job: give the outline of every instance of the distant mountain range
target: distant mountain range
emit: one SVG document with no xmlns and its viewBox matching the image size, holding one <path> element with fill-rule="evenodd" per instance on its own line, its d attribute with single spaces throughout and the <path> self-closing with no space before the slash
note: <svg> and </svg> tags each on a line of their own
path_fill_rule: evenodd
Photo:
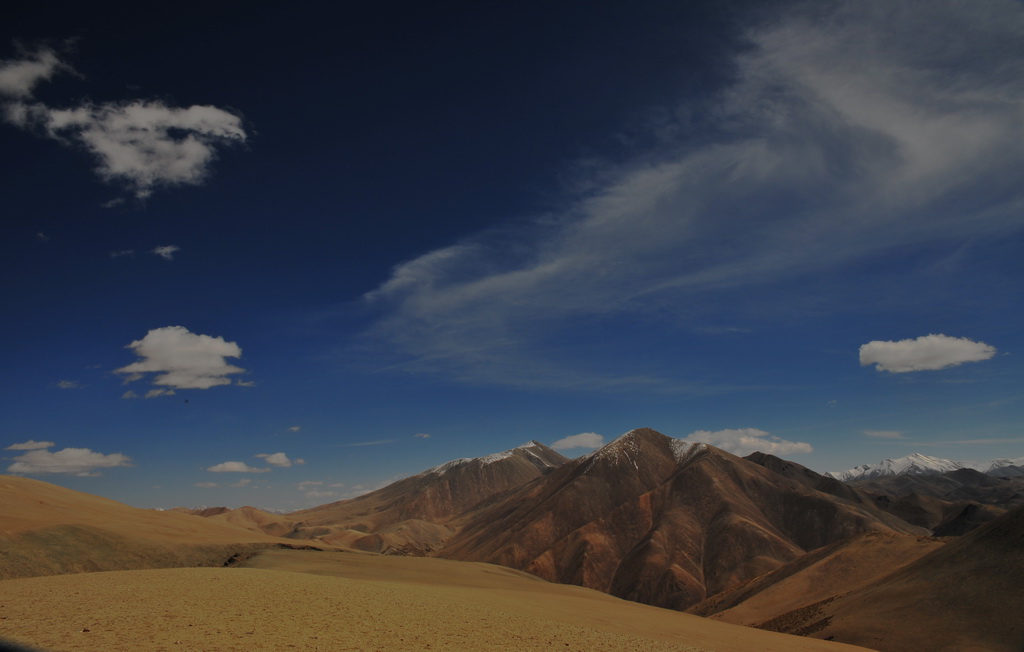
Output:
<svg viewBox="0 0 1024 652">
<path fill-rule="evenodd" d="M 846 471 L 824 473 L 828 476 L 844 482 L 873 479 L 880 477 L 896 475 L 925 475 L 945 473 L 962 469 L 969 469 L 997 477 L 1024 477 L 1024 457 L 1013 459 L 995 459 L 983 462 L 957 461 L 929 456 L 919 453 L 915 453 L 896 459 L 885 459 L 875 464 L 865 464 Z"/>
</svg>

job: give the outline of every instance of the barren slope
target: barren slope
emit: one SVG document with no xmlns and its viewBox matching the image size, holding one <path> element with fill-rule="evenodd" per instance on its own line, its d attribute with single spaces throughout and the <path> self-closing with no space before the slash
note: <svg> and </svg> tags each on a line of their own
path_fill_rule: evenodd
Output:
<svg viewBox="0 0 1024 652">
<path fill-rule="evenodd" d="M 903 568 L 865 587 L 827 602 L 785 614 L 763 625 L 773 629 L 865 645 L 889 652 L 915 652 L 920 650 L 1018 652 L 1024 648 L 1024 547 L 1024 508 L 1017 508 L 994 521 L 950 543 Z"/>
<path fill-rule="evenodd" d="M 260 547 L 279 544 L 285 540 L 192 515 L 134 508 L 111 500 L 59 487 L 45 482 L 14 476 L 0 476 L 0 578 L 7 578 L 87 571 L 221 564 L 236 554 Z"/>
<path fill-rule="evenodd" d="M 0 581 L 0 612 L 6 636 L 52 650 L 344 650 L 394 650 L 425 649 L 472 650 L 584 650 L 629 651 L 692 650 L 796 652 L 855 650 L 859 648 L 738 627 L 624 601 L 578 587 L 553 585 L 505 568 L 435 559 L 385 557 L 355 553 L 272 551 L 249 560 L 250 568 L 203 568 L 118 572 Z"/>
</svg>

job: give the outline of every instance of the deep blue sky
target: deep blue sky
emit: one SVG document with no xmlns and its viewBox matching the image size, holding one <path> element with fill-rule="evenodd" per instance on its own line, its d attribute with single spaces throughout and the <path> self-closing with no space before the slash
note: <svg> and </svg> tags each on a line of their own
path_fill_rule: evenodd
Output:
<svg viewBox="0 0 1024 652">
<path fill-rule="evenodd" d="M 247 504 L 292 510 L 351 496 L 450 459 L 500 451 L 534 439 L 550 444 L 584 432 L 591 445 L 643 425 L 745 454 L 759 448 L 826 472 L 917 451 L 954 460 L 1024 456 L 1021 281 L 1024 276 L 1024 6 L 1006 2 L 674 2 L 448 3 L 254 10 L 252 3 L 176 4 L 173 10 L 10 2 L 0 11 L 0 244 L 4 268 L 0 429 L 6 469 L 142 506 Z"/>
</svg>

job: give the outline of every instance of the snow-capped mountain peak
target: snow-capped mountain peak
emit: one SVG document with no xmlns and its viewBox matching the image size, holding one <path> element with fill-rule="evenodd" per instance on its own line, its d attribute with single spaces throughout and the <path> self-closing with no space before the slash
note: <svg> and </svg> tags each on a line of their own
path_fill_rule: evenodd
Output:
<svg viewBox="0 0 1024 652">
<path fill-rule="evenodd" d="M 919 453 L 913 453 L 904 457 L 893 459 L 885 459 L 875 464 L 865 464 L 846 471 L 829 472 L 824 475 L 843 481 L 861 480 L 894 475 L 918 475 L 939 474 L 966 468 L 989 474 L 1010 467 L 1024 466 L 1024 458 L 991 460 L 983 462 L 958 461 L 930 456 Z"/>
</svg>

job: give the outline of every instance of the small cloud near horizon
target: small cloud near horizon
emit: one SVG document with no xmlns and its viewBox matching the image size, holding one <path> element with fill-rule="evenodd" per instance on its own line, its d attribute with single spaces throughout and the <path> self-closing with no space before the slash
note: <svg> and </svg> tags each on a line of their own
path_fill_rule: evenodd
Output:
<svg viewBox="0 0 1024 652">
<path fill-rule="evenodd" d="M 249 473 L 264 473 L 272 470 L 269 468 L 257 468 L 248 466 L 245 462 L 239 461 L 227 461 L 222 463 L 207 467 L 206 471 L 215 472 L 226 472 Z"/>
<path fill-rule="evenodd" d="M 551 448 L 555 450 L 587 449 L 592 450 L 599 448 L 605 444 L 603 435 L 592 432 L 585 432 L 563 438 L 552 443 Z"/>
<path fill-rule="evenodd" d="M 427 433 L 415 433 L 413 436 L 417 438 L 427 439 L 431 438 L 431 435 Z"/>
<path fill-rule="evenodd" d="M 772 435 L 766 431 L 754 428 L 740 428 L 715 431 L 698 430 L 685 437 L 684 441 L 695 443 L 706 443 L 739 456 L 744 456 L 756 452 L 761 452 L 777 456 L 812 452 L 813 448 L 809 443 L 788 441 Z"/>
<path fill-rule="evenodd" d="M 13 463 L 8 467 L 7 472 L 14 474 L 67 474 L 85 477 L 94 477 L 102 474 L 96 469 L 132 466 L 131 458 L 120 453 L 104 454 L 85 448 L 66 448 L 53 452 L 46 449 L 55 445 L 50 442 L 34 442 L 30 441 L 23 444 L 16 444 L 22 448 L 7 447 L 13 450 L 26 450 L 27 452 L 13 459 Z M 45 448 L 42 444 L 48 444 Z M 25 447 L 31 445 L 31 449 Z"/>
<path fill-rule="evenodd" d="M 306 462 L 300 458 L 293 460 L 289 459 L 287 455 L 283 452 L 280 452 L 272 454 L 258 454 L 254 457 L 262 458 L 270 465 L 286 468 L 294 465 L 300 465 Z"/>
</svg>

